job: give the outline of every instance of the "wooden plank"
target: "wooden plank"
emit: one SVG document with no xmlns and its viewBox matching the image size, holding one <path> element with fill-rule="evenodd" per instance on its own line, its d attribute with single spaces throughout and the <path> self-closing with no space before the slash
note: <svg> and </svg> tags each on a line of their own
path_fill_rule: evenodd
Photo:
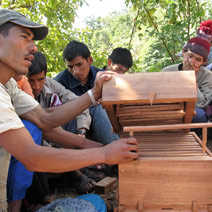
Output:
<svg viewBox="0 0 212 212">
<path fill-rule="evenodd" d="M 112 76 L 112 79 L 104 83 L 103 87 L 102 102 L 103 105 L 113 104 L 134 103 L 149 103 L 149 96 L 152 92 L 156 94 L 153 105 L 156 103 L 181 102 L 192 101 L 196 101 L 197 96 L 196 83 L 196 79 L 194 71 L 187 71 L 179 72 L 162 72 L 146 73 L 142 73 L 122 75 L 116 75 Z"/>
<path fill-rule="evenodd" d="M 128 113 L 132 111 L 135 112 L 140 112 L 157 111 L 161 111 L 178 110 L 183 110 L 184 112 L 184 104 L 182 103 L 175 103 L 171 104 L 172 103 L 168 104 L 162 104 L 149 106 L 149 105 L 134 104 L 136 105 L 127 106 L 123 104 L 118 110 L 117 108 L 117 114 L 120 113 Z"/>
<path fill-rule="evenodd" d="M 108 105 L 104 107 L 107 112 L 109 118 L 113 127 L 113 131 L 117 133 L 118 132 L 121 130 L 118 119 L 117 119 L 114 111 L 114 107 L 112 105 Z"/>
<path fill-rule="evenodd" d="M 100 181 L 96 183 L 95 188 L 95 192 L 99 194 L 105 194 L 110 191 L 112 190 L 112 186 L 115 184 L 117 184 L 117 178 L 111 177 L 107 177 L 105 178 Z"/>
<path fill-rule="evenodd" d="M 185 116 L 184 123 L 191 123 L 192 119 L 194 116 L 195 106 L 195 102 L 189 101 L 191 102 L 186 102 L 185 105 L 185 114 L 186 114 Z"/>
<path fill-rule="evenodd" d="M 133 132 L 138 131 L 158 131 L 174 129 L 185 129 L 198 128 L 207 127 L 205 128 L 212 127 L 212 123 L 193 123 L 191 124 L 184 124 L 168 125 L 152 126 L 140 126 L 128 127 L 124 127 L 123 131 L 135 131 Z"/>
<path fill-rule="evenodd" d="M 197 200 L 199 204 L 212 204 L 212 183 L 211 179 L 212 173 L 212 165 L 211 161 L 188 161 L 178 160 L 174 161 L 164 160 L 140 160 L 139 160 L 119 165 L 119 204 L 124 205 L 137 205 L 137 201 L 143 201 L 143 205 L 162 205 L 166 206 L 173 205 L 186 205 L 191 204 L 193 200 Z"/>
</svg>

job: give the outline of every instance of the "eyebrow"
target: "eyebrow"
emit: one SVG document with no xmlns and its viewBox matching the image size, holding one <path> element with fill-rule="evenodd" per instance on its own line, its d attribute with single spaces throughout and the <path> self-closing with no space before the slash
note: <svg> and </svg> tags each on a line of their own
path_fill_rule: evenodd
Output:
<svg viewBox="0 0 212 212">
<path fill-rule="evenodd" d="M 29 36 L 30 36 L 34 33 L 31 33 L 23 29 L 22 28 L 21 33 L 24 33 L 28 35 Z"/>
</svg>

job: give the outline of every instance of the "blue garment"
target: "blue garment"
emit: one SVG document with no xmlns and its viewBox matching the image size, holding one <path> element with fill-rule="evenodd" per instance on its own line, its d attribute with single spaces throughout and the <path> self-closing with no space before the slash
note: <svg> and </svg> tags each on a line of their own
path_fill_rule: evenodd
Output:
<svg viewBox="0 0 212 212">
<path fill-rule="evenodd" d="M 7 197 L 8 201 L 14 201 L 19 200 L 24 198 L 27 190 L 30 186 L 32 183 L 34 172 L 30 171 L 27 170 L 23 164 L 18 161 L 15 157 L 11 156 L 10 164 L 8 172 L 7 187 Z M 23 123 L 31 135 L 33 139 L 36 144 L 41 145 L 42 139 L 42 131 L 36 126 L 32 123 L 28 121 L 24 120 L 22 120 Z"/>
<path fill-rule="evenodd" d="M 98 195 L 94 194 L 84 194 L 86 195 L 81 195 L 75 198 L 77 198 L 82 199 L 87 201 L 93 204 L 97 210 L 99 212 L 106 212 L 107 210 L 104 200 Z"/>
<path fill-rule="evenodd" d="M 207 114 L 203 109 L 195 107 L 196 115 L 192 120 L 192 123 L 205 123 L 209 121 L 209 118 Z M 202 129 L 196 128 L 198 129 L 191 129 L 191 131 L 194 131 L 200 138 L 202 134 Z"/>
<path fill-rule="evenodd" d="M 209 119 L 206 112 L 204 112 L 206 111 L 200 108 L 195 107 L 196 115 L 192 120 L 192 123 L 203 123 L 208 122 Z"/>
<path fill-rule="evenodd" d="M 101 105 L 96 105 L 98 106 L 92 106 L 89 108 L 89 112 L 92 120 L 91 121 L 90 129 L 87 133 L 86 137 L 89 139 L 96 141 L 105 145 L 110 143 L 115 140 L 119 140 L 119 136 L 111 133 L 111 129 L 112 127 L 109 119 L 106 112 L 102 107 Z M 74 93 L 79 96 L 85 93 L 90 89 L 94 87 L 94 86 L 96 75 L 99 71 L 104 71 L 93 66 L 90 66 L 90 69 L 88 79 L 85 85 L 81 84 L 76 78 L 74 78 L 72 74 L 66 69 L 58 74 L 55 78 L 55 80 L 62 84 L 67 89 L 71 90 Z"/>
<path fill-rule="evenodd" d="M 85 85 L 81 84 L 80 81 L 73 77 L 73 75 L 66 69 L 58 74 L 55 78 L 55 80 L 62 84 L 65 88 L 70 90 L 74 93 L 79 96 L 85 93 L 90 89 L 94 87 L 94 86 L 96 75 L 99 71 L 104 71 L 93 66 L 90 66 L 90 69 L 88 79 Z"/>
<path fill-rule="evenodd" d="M 106 206 L 103 199 L 99 196 L 95 194 L 87 194 L 85 195 L 79 196 L 75 198 L 66 198 L 58 199 L 47 205 L 38 210 L 37 212 L 106 212 Z"/>
</svg>

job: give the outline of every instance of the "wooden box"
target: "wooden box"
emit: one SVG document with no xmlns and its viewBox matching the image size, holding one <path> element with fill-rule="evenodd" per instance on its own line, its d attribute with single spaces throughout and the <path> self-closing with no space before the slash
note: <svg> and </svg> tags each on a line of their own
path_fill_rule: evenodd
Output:
<svg viewBox="0 0 212 212">
<path fill-rule="evenodd" d="M 118 211 L 132 212 L 135 211 L 210 211 L 212 203 L 212 153 L 206 148 L 207 136 L 207 127 L 212 124 L 190 124 L 194 114 L 194 108 L 197 94 L 195 73 L 192 71 L 184 71 L 182 72 L 171 72 L 147 73 L 120 75 L 113 76 L 113 79 L 104 84 L 102 103 L 107 112 L 113 126 L 113 130 L 122 137 L 127 137 L 132 136 L 136 137 L 139 143 L 139 159 L 131 162 L 125 163 L 119 165 L 119 204 Z M 203 136 L 202 140 L 193 132 L 189 132 L 190 127 L 194 128 L 203 127 Z"/>
</svg>

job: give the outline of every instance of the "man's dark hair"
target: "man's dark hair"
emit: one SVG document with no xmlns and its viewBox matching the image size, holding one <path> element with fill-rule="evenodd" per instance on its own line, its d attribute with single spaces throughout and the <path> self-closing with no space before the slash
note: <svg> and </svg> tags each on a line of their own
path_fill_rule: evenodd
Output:
<svg viewBox="0 0 212 212">
<path fill-rule="evenodd" d="M 16 24 L 9 22 L 6 23 L 0 26 L 0 33 L 3 34 L 4 37 L 8 36 L 9 30 L 13 27 L 18 26 Z"/>
<path fill-rule="evenodd" d="M 32 55 L 34 55 L 34 59 L 32 60 L 32 64 L 29 68 L 29 71 L 27 76 L 30 76 L 41 73 L 43 71 L 44 71 L 46 76 L 47 69 L 47 65 L 45 56 L 40 52 L 36 52 Z"/>
<path fill-rule="evenodd" d="M 120 64 L 128 68 L 130 68 L 131 67 L 133 63 L 132 56 L 129 50 L 125 48 L 118 47 L 113 50 L 111 54 L 108 58 L 110 60 L 112 60 L 113 64 Z"/>
<path fill-rule="evenodd" d="M 81 57 L 86 59 L 87 60 L 90 56 L 90 52 L 87 46 L 83 43 L 79 42 L 75 40 L 72 40 L 65 48 L 63 52 L 63 59 L 67 61 L 71 61 L 75 58 L 79 56 L 81 56 Z"/>
</svg>

